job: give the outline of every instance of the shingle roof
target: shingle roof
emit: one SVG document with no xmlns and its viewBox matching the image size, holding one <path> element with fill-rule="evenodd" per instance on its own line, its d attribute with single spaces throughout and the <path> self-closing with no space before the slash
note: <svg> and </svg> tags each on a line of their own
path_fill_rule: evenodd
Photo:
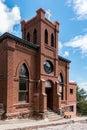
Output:
<svg viewBox="0 0 87 130">
<path fill-rule="evenodd" d="M 9 38 L 18 42 L 22 45 L 26 45 L 24 46 L 29 47 L 33 49 L 38 49 L 39 47 L 39 45 L 35 44 L 32 43 L 26 40 L 20 38 L 14 35 L 7 32 L 5 33 L 4 34 L 0 36 L 0 40 L 2 40 L 6 38 Z"/>
</svg>

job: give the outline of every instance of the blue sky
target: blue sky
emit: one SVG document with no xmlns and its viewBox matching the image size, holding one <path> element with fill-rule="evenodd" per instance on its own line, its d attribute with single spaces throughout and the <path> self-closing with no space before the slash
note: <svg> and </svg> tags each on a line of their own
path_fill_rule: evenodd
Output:
<svg viewBox="0 0 87 130">
<path fill-rule="evenodd" d="M 20 21 L 24 19 L 28 20 L 29 19 L 30 19 L 36 15 L 36 10 L 40 8 L 42 8 L 46 10 L 46 11 L 49 10 L 51 11 L 51 17 L 50 19 L 52 22 L 56 20 L 60 23 L 59 42 L 59 55 L 63 56 L 63 57 L 67 58 L 72 61 L 70 65 L 70 81 L 76 81 L 79 86 L 85 88 L 87 91 L 87 0 L 20 0 L 0 0 L 0 34 L 2 34 L 5 32 L 9 32 L 20 37 L 21 37 Z"/>
</svg>

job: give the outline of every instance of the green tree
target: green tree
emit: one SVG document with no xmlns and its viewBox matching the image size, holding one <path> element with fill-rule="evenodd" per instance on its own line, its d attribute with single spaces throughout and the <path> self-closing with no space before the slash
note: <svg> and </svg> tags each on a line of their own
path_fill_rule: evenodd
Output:
<svg viewBox="0 0 87 130">
<path fill-rule="evenodd" d="M 79 88 L 77 85 L 77 96 L 76 94 L 77 98 L 77 114 L 82 115 L 87 115 L 87 93 L 83 88 Z"/>
</svg>

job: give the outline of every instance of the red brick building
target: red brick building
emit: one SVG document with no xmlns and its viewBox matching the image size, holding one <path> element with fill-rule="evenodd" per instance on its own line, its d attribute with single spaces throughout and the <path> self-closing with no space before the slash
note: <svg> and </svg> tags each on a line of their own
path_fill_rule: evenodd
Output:
<svg viewBox="0 0 87 130">
<path fill-rule="evenodd" d="M 60 56 L 58 56 L 58 38 L 59 28 L 59 24 L 56 20 L 54 23 L 50 22 L 46 17 L 45 19 L 45 11 L 42 9 L 38 9 L 35 17 L 28 21 L 23 20 L 21 23 L 22 37 L 22 39 L 13 35 L 8 33 L 4 33 L 0 38 L 0 102 L 4 105 L 6 117 L 13 116 L 28 115 L 35 112 L 39 114 L 40 113 L 45 113 L 49 107 L 52 111 L 56 111 L 62 108 L 62 109 L 66 108 L 70 108 L 72 115 L 76 115 L 76 84 L 74 83 L 69 83 L 69 67 L 70 61 Z"/>
</svg>

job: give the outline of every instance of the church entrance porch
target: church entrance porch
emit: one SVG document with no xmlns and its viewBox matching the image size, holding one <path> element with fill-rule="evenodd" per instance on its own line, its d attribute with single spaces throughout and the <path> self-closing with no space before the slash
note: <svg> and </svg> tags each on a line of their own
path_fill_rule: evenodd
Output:
<svg viewBox="0 0 87 130">
<path fill-rule="evenodd" d="M 47 108 L 53 110 L 53 83 L 50 81 L 46 81 L 45 84 L 45 92 L 47 95 Z"/>
</svg>

